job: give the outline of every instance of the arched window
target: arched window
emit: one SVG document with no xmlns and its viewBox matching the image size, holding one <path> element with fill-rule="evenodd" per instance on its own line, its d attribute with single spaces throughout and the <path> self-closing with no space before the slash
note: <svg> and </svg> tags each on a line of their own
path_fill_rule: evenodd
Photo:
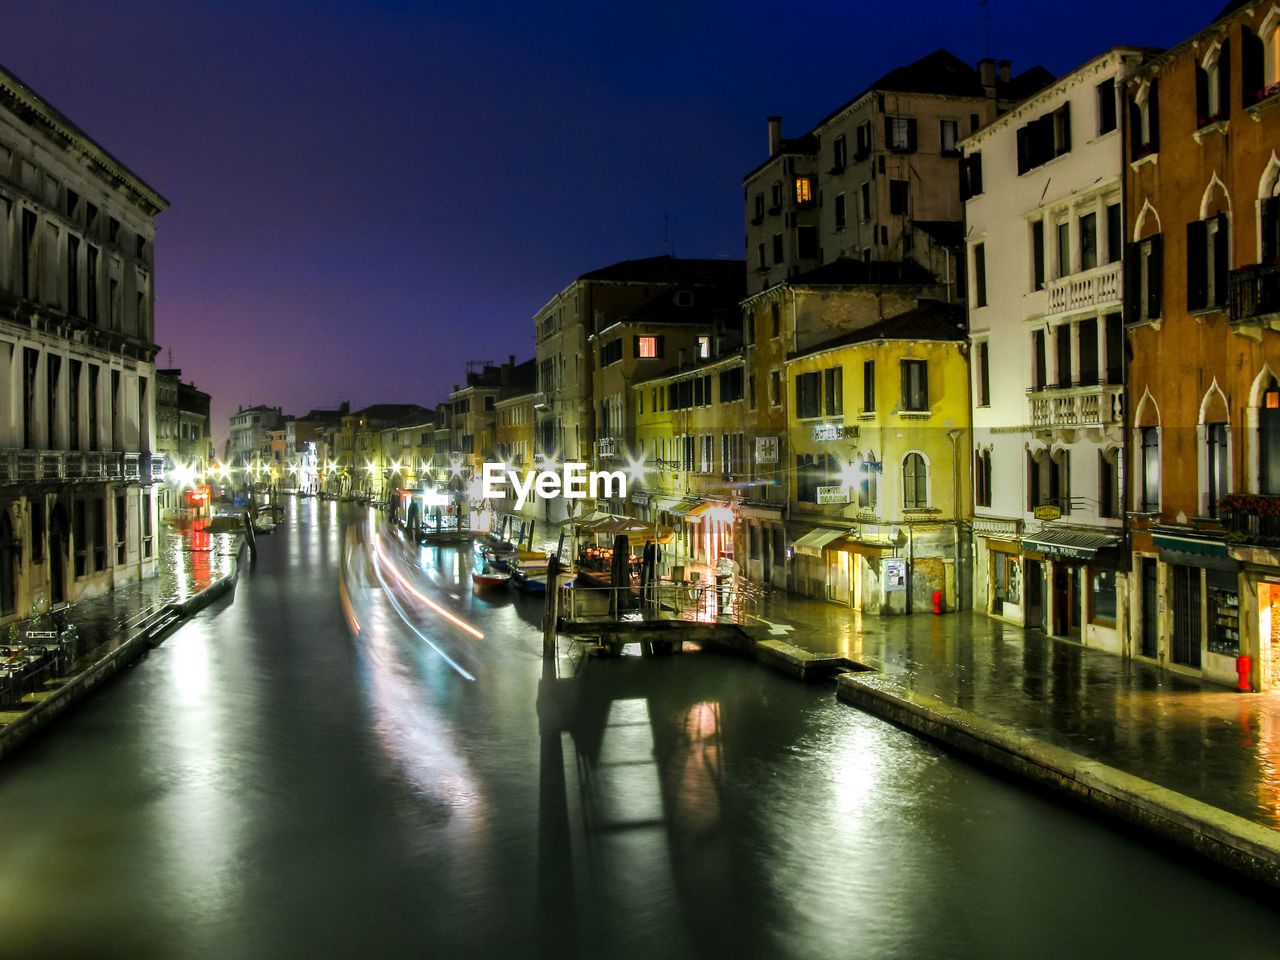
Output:
<svg viewBox="0 0 1280 960">
<path fill-rule="evenodd" d="M 858 504 L 860 508 L 873 509 L 877 506 L 878 498 L 878 474 L 881 466 L 875 459 L 874 453 L 869 452 L 864 454 L 859 454 L 856 461 L 858 490 Z"/>
<path fill-rule="evenodd" d="M 903 508 L 908 510 L 915 509 L 925 509 L 928 505 L 928 480 L 927 465 L 921 454 L 912 452 L 908 454 L 903 460 Z"/>
<path fill-rule="evenodd" d="M 1258 413 L 1259 491 L 1264 494 L 1280 494 L 1280 385 L 1273 376 L 1263 392 Z"/>
<path fill-rule="evenodd" d="M 992 500 L 991 481 L 992 477 L 991 468 L 991 450 L 980 450 L 975 453 L 974 476 L 974 486 L 975 506 L 990 507 Z"/>
</svg>

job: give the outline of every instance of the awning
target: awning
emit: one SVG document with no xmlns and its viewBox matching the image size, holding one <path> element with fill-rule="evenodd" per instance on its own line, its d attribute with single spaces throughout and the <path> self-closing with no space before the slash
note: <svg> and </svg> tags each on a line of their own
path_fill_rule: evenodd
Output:
<svg viewBox="0 0 1280 960">
<path fill-rule="evenodd" d="M 1023 551 L 1037 552 L 1047 556 L 1089 560 L 1093 560 L 1099 551 L 1119 547 L 1120 536 L 1058 530 L 1047 530 L 1025 538 L 1021 542 Z"/>
<path fill-rule="evenodd" d="M 719 508 L 723 511 L 729 507 L 726 503 L 715 501 L 703 501 L 687 512 L 684 519 L 688 522 L 701 522 L 704 515 L 714 509 Z"/>
<path fill-rule="evenodd" d="M 891 547 L 887 544 L 875 544 L 864 541 L 853 535 L 847 535 L 827 545 L 827 549 L 838 550 L 862 555 L 869 558 L 878 558 L 884 550 Z"/>
<path fill-rule="evenodd" d="M 1240 563 L 1231 558 L 1226 544 L 1222 541 L 1200 536 L 1166 533 L 1157 533 L 1152 531 L 1152 541 L 1162 562 L 1186 566 L 1192 566 L 1234 573 L 1240 569 Z"/>
<path fill-rule="evenodd" d="M 701 498 L 685 498 L 670 508 L 669 512 L 673 515 L 680 516 L 684 516 L 697 506 L 702 503 Z"/>
<path fill-rule="evenodd" d="M 848 530 L 842 530 L 826 528 L 815 528 L 793 543 L 793 549 L 796 554 L 817 557 L 821 557 L 823 549 L 826 545 L 848 533 Z"/>
</svg>

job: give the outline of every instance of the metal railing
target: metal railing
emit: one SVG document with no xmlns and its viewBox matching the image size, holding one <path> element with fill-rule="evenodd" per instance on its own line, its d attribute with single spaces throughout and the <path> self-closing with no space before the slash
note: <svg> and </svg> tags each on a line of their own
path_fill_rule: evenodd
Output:
<svg viewBox="0 0 1280 960">
<path fill-rule="evenodd" d="M 752 623 L 758 619 L 758 598 L 744 594 L 731 584 L 717 584 L 705 581 L 684 581 L 660 579 L 645 587 L 634 585 L 621 587 L 563 584 L 559 587 L 558 608 L 560 618 L 571 621 L 598 621 L 621 620 L 635 621 L 678 620 L 699 623 Z"/>
<path fill-rule="evenodd" d="M 1229 542 L 1268 546 L 1280 546 L 1280 495 L 1258 494 L 1237 494 L 1226 495 L 1219 503 L 1219 514 Z"/>
<path fill-rule="evenodd" d="M 1228 298 L 1230 323 L 1244 322 L 1280 312 L 1280 264 L 1254 264 L 1228 273 Z"/>
</svg>

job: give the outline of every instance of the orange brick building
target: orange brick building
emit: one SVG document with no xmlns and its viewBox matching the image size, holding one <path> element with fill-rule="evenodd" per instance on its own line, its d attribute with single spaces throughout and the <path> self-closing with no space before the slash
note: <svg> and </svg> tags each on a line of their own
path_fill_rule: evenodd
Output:
<svg viewBox="0 0 1280 960">
<path fill-rule="evenodd" d="M 1127 257 L 1128 408 L 1130 461 L 1128 526 L 1133 563 L 1130 596 L 1130 652 L 1172 669 L 1235 685 L 1241 655 L 1251 658 L 1247 678 L 1254 689 L 1280 689 L 1280 306 L 1280 14 L 1274 7 L 1239 5 L 1178 46 L 1149 59 L 1128 84 Z"/>
</svg>

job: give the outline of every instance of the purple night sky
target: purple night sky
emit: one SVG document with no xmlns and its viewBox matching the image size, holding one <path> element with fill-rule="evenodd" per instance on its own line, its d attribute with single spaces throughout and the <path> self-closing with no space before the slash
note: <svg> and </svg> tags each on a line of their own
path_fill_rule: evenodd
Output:
<svg viewBox="0 0 1280 960">
<path fill-rule="evenodd" d="M 662 254 L 665 231 L 676 256 L 743 257 L 742 176 L 766 158 L 766 115 L 782 114 L 784 136 L 797 136 L 887 71 L 943 46 L 971 63 L 984 55 L 983 7 L 968 0 L 810 5 L 673 3 L 589 4 L 246 2 L 28 0 L 5 10 L 0 62 L 171 201 L 157 222 L 156 262 L 158 366 L 174 365 L 213 397 L 213 429 L 219 454 L 236 404 L 270 403 L 296 415 L 341 401 L 438 403 L 461 378 L 466 360 L 533 356 L 532 314 L 577 275 L 616 261 Z M 1019 72 L 1036 63 L 1062 74 L 1115 44 L 1172 46 L 1208 23 L 1224 3 L 993 3 L 989 50 Z"/>
</svg>

